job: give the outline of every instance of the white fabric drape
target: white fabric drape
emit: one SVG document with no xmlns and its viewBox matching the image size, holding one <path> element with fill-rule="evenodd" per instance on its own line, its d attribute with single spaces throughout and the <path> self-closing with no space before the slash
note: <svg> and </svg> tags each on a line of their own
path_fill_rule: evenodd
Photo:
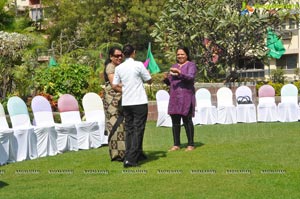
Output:
<svg viewBox="0 0 300 199">
<path fill-rule="evenodd" d="M 12 129 L 6 129 L 4 130 L 0 130 L 0 165 L 2 165 L 8 163 L 12 163 L 16 161 L 17 142 L 14 136 L 13 131 Z"/>
<path fill-rule="evenodd" d="M 34 128 L 34 131 L 37 137 L 37 147 L 38 155 L 39 157 L 52 156 L 56 155 L 58 153 L 57 142 L 57 133 L 54 125 L 49 125 L 51 126 L 38 126 Z"/>
<path fill-rule="evenodd" d="M 156 97 L 157 113 L 158 115 L 156 126 L 168 127 L 172 127 L 172 121 L 170 115 L 169 116 L 168 111 L 169 97 L 170 99 L 169 93 L 165 90 L 159 90 L 158 92 L 157 90 Z"/>
<path fill-rule="evenodd" d="M 257 107 L 257 121 L 264 122 L 274 122 L 278 121 L 277 108 L 277 106 L 275 102 L 275 97 L 260 97 L 259 99 L 259 103 Z"/>
<path fill-rule="evenodd" d="M 217 92 L 217 104 L 218 102 L 217 111 L 217 123 L 222 124 L 232 124 L 237 123 L 236 107 L 233 105 L 233 101 L 232 96 L 233 98 L 232 92 L 229 88 L 225 87 L 221 87 L 223 88 L 219 88 Z"/>
<path fill-rule="evenodd" d="M 92 148 L 96 148 L 100 147 L 100 146 L 108 143 L 108 136 L 104 135 L 105 127 L 105 115 L 104 110 L 95 110 L 91 111 L 86 111 L 85 114 L 87 123 L 88 122 L 92 122 L 96 121 L 98 125 L 99 130 L 98 131 L 94 130 L 91 131 L 89 136 L 90 142 L 91 140 L 90 147 Z"/>
</svg>

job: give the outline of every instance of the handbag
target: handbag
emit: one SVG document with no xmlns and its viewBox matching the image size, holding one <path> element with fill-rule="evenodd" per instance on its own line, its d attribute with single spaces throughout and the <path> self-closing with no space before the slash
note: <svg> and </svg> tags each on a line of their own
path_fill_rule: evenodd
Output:
<svg viewBox="0 0 300 199">
<path fill-rule="evenodd" d="M 252 102 L 250 97 L 248 96 L 239 96 L 237 99 L 237 103 L 240 104 L 251 104 L 254 102 Z"/>
</svg>

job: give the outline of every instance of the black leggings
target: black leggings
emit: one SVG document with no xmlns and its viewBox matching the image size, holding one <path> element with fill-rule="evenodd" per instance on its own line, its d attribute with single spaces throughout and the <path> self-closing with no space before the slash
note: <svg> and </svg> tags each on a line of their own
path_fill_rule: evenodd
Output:
<svg viewBox="0 0 300 199">
<path fill-rule="evenodd" d="M 172 124 L 172 130 L 173 134 L 174 146 L 180 146 L 180 138 L 181 122 L 181 118 L 183 122 L 183 123 L 186 133 L 188 141 L 188 146 L 194 146 L 194 127 L 191 114 L 190 114 L 187 116 L 180 115 L 176 114 L 172 115 L 171 114 Z"/>
</svg>

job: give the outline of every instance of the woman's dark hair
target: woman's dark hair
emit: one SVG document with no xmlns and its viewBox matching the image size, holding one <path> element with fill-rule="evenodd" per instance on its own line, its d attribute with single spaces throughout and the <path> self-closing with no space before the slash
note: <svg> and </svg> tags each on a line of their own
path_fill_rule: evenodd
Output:
<svg viewBox="0 0 300 199">
<path fill-rule="evenodd" d="M 113 56 L 116 50 L 118 50 L 122 52 L 121 48 L 117 47 L 114 47 L 110 48 L 108 52 L 108 56 L 106 60 L 105 59 L 104 68 L 104 76 L 105 82 L 108 82 L 109 81 L 108 76 L 106 72 L 107 65 L 111 62 L 110 56 Z"/>
<path fill-rule="evenodd" d="M 190 53 L 188 48 L 184 46 L 181 46 L 177 48 L 176 52 L 177 54 L 178 50 L 182 50 L 186 53 L 187 57 L 187 60 L 190 61 L 191 61 Z M 177 62 L 177 59 L 176 60 Z"/>
<path fill-rule="evenodd" d="M 124 46 L 123 49 L 123 53 L 125 57 L 125 58 L 129 58 L 130 56 L 135 50 L 132 45 L 128 44 Z"/>
</svg>

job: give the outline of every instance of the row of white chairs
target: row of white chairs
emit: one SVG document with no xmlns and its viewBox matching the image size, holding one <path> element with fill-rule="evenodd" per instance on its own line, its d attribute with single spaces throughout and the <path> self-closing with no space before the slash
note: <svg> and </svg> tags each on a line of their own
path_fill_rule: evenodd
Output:
<svg viewBox="0 0 300 199">
<path fill-rule="evenodd" d="M 259 88 L 258 93 L 258 104 L 254 103 L 252 98 L 253 94 L 250 88 L 244 85 L 237 88 L 235 92 L 235 102 L 234 104 L 233 95 L 231 89 L 224 87 L 219 88 L 216 93 L 217 99 L 217 106 L 212 105 L 211 94 L 209 90 L 205 88 L 201 88 L 197 90 L 195 95 L 196 99 L 196 108 L 195 115 L 193 119 L 194 125 L 203 124 L 203 125 L 210 124 L 234 124 L 239 122 L 243 123 L 266 122 L 274 122 L 278 121 L 283 122 L 294 122 L 300 120 L 300 114 L 298 100 L 298 90 L 296 86 L 292 84 L 285 84 L 281 90 L 281 100 L 277 105 L 275 102 L 275 89 L 270 85 L 264 85 Z M 157 126 L 171 127 L 172 125 L 171 119 L 167 112 L 169 99 L 169 93 L 164 90 L 159 90 L 156 94 L 158 117 L 157 122 Z M 236 103 L 242 98 L 244 100 L 242 104 Z M 245 103 L 247 98 L 250 103 Z"/>
<path fill-rule="evenodd" d="M 80 149 L 84 149 L 97 148 L 104 144 L 107 144 L 107 136 L 104 135 L 105 125 L 105 117 L 102 99 L 95 93 L 86 93 L 82 100 L 86 121 L 82 121 L 79 110 L 79 106 L 75 97 L 69 94 L 61 95 L 58 101 L 58 107 L 61 123 L 55 123 L 51 106 L 48 100 L 42 96 L 36 96 L 32 99 L 31 106 L 34 118 L 31 122 L 28 110 L 24 101 L 20 98 L 16 96 L 9 98 L 7 106 L 8 112 L 12 126 L 10 129 L 6 119 L 6 115 L 2 104 L 0 104 L 0 165 L 26 160 L 34 159 L 40 157 L 51 156 L 68 151 L 76 151 Z"/>
</svg>

